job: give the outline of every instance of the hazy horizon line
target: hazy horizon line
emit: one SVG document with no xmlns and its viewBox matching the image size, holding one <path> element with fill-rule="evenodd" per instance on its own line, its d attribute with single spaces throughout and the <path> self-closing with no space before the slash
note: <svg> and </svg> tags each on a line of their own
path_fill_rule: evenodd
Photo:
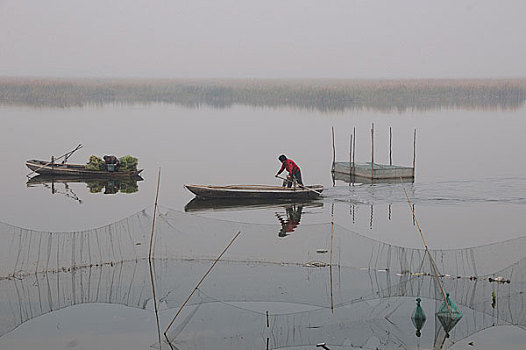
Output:
<svg viewBox="0 0 526 350">
<path fill-rule="evenodd" d="M 143 76 L 72 76 L 20 75 L 0 75 L 0 79 L 19 79 L 72 80 L 161 80 L 247 80 L 302 80 L 307 81 L 311 80 L 316 81 L 400 81 L 457 81 L 461 80 L 468 81 L 478 81 L 482 80 L 487 81 L 524 80 L 526 80 L 526 76 L 508 77 L 463 77 L 449 78 L 445 77 L 439 78 L 438 77 L 416 78 L 407 77 L 403 78 L 374 78 L 324 77 L 236 77 L 159 77 L 153 76 L 149 77 Z"/>
</svg>

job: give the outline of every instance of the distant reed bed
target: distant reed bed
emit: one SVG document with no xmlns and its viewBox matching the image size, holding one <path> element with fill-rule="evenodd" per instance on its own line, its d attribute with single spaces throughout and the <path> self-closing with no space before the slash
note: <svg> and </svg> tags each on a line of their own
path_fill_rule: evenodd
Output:
<svg viewBox="0 0 526 350">
<path fill-rule="evenodd" d="M 526 79 L 487 80 L 483 79 L 465 80 L 446 79 L 412 80 L 332 80 L 326 79 L 296 80 L 220 79 L 175 79 L 171 80 L 133 79 L 47 79 L 25 78 L 0 78 L 0 105 L 14 105 L 63 108 L 110 104 L 142 104 L 159 103 L 176 104 L 191 107 L 210 106 L 216 108 L 226 108 L 236 105 L 257 106 L 271 108 L 289 107 L 323 112 L 353 110 L 399 111 L 449 109 L 508 109 L 513 110 L 522 106 L 526 99 Z"/>
</svg>

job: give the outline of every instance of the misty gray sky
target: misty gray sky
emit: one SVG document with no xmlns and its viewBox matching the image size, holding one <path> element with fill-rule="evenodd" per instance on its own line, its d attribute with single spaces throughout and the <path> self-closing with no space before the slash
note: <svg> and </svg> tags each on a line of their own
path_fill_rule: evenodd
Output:
<svg viewBox="0 0 526 350">
<path fill-rule="evenodd" d="M 503 78 L 526 77 L 526 0 L 439 0 L 435 1 L 415 0 L 167 0 L 0 0 L 0 76 L 197 78 L 216 77 L 251 78 Z"/>
</svg>

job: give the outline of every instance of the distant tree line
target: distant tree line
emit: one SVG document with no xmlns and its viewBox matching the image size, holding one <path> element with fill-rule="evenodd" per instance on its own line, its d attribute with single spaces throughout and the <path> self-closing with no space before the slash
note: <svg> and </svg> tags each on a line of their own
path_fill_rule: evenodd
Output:
<svg viewBox="0 0 526 350">
<path fill-rule="evenodd" d="M 488 80 L 442 80 L 268 80 L 246 79 L 185 79 L 169 80 L 131 79 L 43 79 L 21 78 L 0 78 L 0 105 L 64 108 L 111 104 L 143 104 L 158 103 L 175 104 L 196 108 L 203 106 L 210 106 L 216 108 L 228 108 L 234 105 L 242 105 L 272 108 L 288 107 L 325 112 L 333 111 L 362 110 L 392 111 L 452 109 L 516 109 L 522 106 L 526 98 L 526 79 Z"/>
</svg>

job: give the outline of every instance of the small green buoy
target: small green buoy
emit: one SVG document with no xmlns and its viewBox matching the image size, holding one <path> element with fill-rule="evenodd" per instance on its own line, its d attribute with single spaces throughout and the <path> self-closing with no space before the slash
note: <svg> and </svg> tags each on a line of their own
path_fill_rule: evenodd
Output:
<svg viewBox="0 0 526 350">
<path fill-rule="evenodd" d="M 421 298 L 417 298 L 416 300 L 417 304 L 414 311 L 413 312 L 411 318 L 413 324 L 416 329 L 416 336 L 419 337 L 421 336 L 421 329 L 422 329 L 424 325 L 426 320 L 426 316 L 420 304 L 421 302 Z"/>
</svg>

